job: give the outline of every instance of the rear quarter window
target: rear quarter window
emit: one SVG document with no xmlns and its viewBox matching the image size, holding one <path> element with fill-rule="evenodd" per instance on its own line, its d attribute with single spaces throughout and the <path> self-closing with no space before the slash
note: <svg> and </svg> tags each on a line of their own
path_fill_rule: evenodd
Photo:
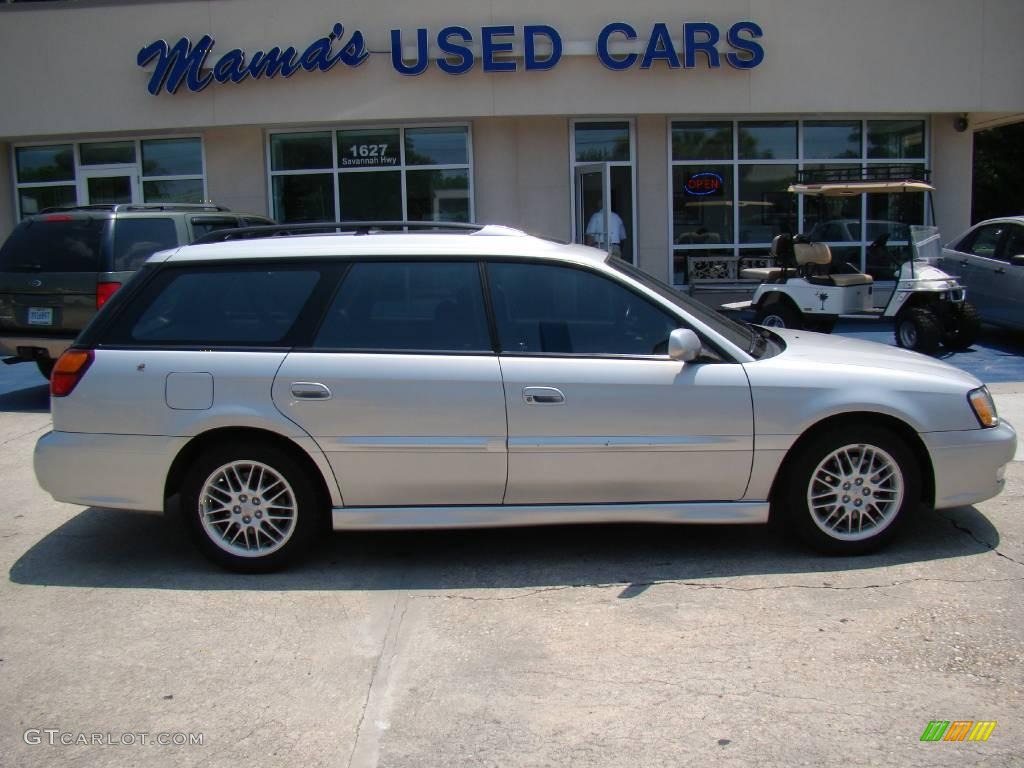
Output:
<svg viewBox="0 0 1024 768">
<path fill-rule="evenodd" d="M 170 218 L 125 218 L 116 220 L 114 227 L 113 258 L 113 271 L 137 271 L 152 254 L 158 251 L 176 247 L 179 243 L 175 221 Z"/>
<path fill-rule="evenodd" d="M 54 215 L 24 221 L 15 228 L 0 250 L 0 272 L 101 272 L 101 251 L 107 220 Z"/>
<path fill-rule="evenodd" d="M 314 268 L 208 268 L 199 269 L 168 269 L 158 276 L 138 294 L 106 335 L 104 345 L 185 346 L 280 346 L 284 343 L 321 277 L 320 271 Z"/>
</svg>

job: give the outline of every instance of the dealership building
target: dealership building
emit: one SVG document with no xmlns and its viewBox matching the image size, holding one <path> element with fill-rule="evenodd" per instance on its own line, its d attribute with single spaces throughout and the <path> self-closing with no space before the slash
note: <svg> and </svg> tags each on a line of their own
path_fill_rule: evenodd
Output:
<svg viewBox="0 0 1024 768">
<path fill-rule="evenodd" d="M 806 232 L 831 244 L 835 256 L 887 278 L 867 247 L 883 233 L 891 250 L 905 249 L 909 224 L 937 223 L 947 241 L 970 224 L 973 131 L 1024 119 L 1024 19 L 1019 0 L 654 0 L 628 4 L 598 0 L 488 4 L 448 0 L 410 4 L 311 1 L 287 4 L 263 0 L 55 1 L 0 4 L 0 237 L 22 217 L 52 206 L 83 204 L 209 202 L 286 221 L 357 220 L 479 221 L 511 225 L 543 236 L 604 245 L 663 280 L 686 286 L 736 280 L 742 265 L 763 259 L 778 232 Z M 895 164 L 915 175 L 929 171 L 937 190 L 931 207 L 921 195 L 863 195 L 822 204 L 786 192 L 801 170 L 857 172 Z"/>
</svg>

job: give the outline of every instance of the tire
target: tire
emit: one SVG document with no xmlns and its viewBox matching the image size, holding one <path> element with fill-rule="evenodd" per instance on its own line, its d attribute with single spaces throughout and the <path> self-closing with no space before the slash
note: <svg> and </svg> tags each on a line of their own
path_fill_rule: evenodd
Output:
<svg viewBox="0 0 1024 768">
<path fill-rule="evenodd" d="M 222 567 L 241 573 L 266 573 L 285 567 L 309 547 L 326 510 L 309 473 L 283 449 L 269 443 L 226 442 L 212 446 L 201 453 L 188 470 L 181 486 L 181 515 L 194 541 L 203 554 Z M 267 499 L 253 494 L 275 494 Z"/>
<path fill-rule="evenodd" d="M 832 333 L 837 322 L 837 318 L 833 316 L 814 316 L 813 319 L 808 318 L 807 327 L 808 329 L 819 333 L 828 334 Z"/>
<path fill-rule="evenodd" d="M 801 313 L 784 301 L 775 301 L 759 307 L 754 322 L 766 327 L 777 328 L 802 329 L 804 325 Z"/>
<path fill-rule="evenodd" d="M 785 478 L 786 485 L 778 500 L 786 505 L 782 512 L 790 530 L 816 551 L 831 555 L 858 555 L 874 551 L 887 544 L 920 503 L 920 469 L 913 453 L 902 438 L 884 427 L 866 425 L 845 428 L 819 435 L 800 448 Z"/>
<path fill-rule="evenodd" d="M 942 341 L 943 345 L 950 349 L 960 351 L 968 349 L 976 340 L 981 330 L 980 316 L 975 306 L 965 301 L 952 313 L 950 329 L 943 334 Z"/>
<path fill-rule="evenodd" d="M 896 340 L 898 346 L 929 354 L 934 353 L 938 348 L 941 342 L 942 336 L 941 326 L 938 319 L 930 309 L 919 307 L 915 307 L 903 312 L 897 317 L 894 331 Z"/>
<path fill-rule="evenodd" d="M 36 363 L 37 367 L 41 375 L 48 380 L 51 378 L 52 372 L 56 362 L 50 358 L 37 358 Z"/>
</svg>

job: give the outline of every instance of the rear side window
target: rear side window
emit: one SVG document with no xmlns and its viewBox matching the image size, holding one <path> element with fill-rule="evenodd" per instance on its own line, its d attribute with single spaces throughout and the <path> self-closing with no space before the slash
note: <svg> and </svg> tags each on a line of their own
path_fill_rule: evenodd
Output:
<svg viewBox="0 0 1024 768">
<path fill-rule="evenodd" d="M 410 351 L 491 352 L 491 347 L 478 266 L 475 262 L 378 262 L 353 264 L 339 290 L 314 343 L 316 348 L 375 351 Z"/>
<path fill-rule="evenodd" d="M 101 272 L 101 250 L 106 219 L 73 218 L 68 216 L 55 215 L 24 221 L 17 226 L 0 249 L 0 272 Z"/>
<path fill-rule="evenodd" d="M 106 342 L 113 344 L 155 344 L 194 346 L 279 346 L 286 338 L 320 278 L 320 272 L 314 269 L 214 269 L 196 270 L 168 270 L 138 296 L 134 304 L 141 309 L 132 310 L 116 324 Z"/>
<path fill-rule="evenodd" d="M 226 217 L 193 217 L 191 220 L 192 234 L 193 239 L 198 239 L 205 236 L 211 232 L 223 229 L 234 229 L 239 227 L 239 223 L 237 219 Z"/>
<path fill-rule="evenodd" d="M 179 244 L 174 220 L 169 218 L 125 218 L 116 220 L 114 227 L 113 260 L 113 271 L 136 271 L 155 252 L 175 247 Z"/>
</svg>

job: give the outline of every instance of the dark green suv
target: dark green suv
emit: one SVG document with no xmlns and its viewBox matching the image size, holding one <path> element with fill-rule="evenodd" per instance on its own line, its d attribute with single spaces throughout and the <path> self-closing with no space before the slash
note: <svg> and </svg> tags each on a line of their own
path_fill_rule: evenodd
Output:
<svg viewBox="0 0 1024 768">
<path fill-rule="evenodd" d="M 0 250 L 0 355 L 6 363 L 34 361 L 48 379 L 55 361 L 96 313 L 99 308 L 153 253 L 191 242 L 215 230 L 273 224 L 267 217 L 232 212 L 220 206 L 175 204 L 95 205 L 48 209 L 24 219 L 12 232 Z"/>
</svg>

